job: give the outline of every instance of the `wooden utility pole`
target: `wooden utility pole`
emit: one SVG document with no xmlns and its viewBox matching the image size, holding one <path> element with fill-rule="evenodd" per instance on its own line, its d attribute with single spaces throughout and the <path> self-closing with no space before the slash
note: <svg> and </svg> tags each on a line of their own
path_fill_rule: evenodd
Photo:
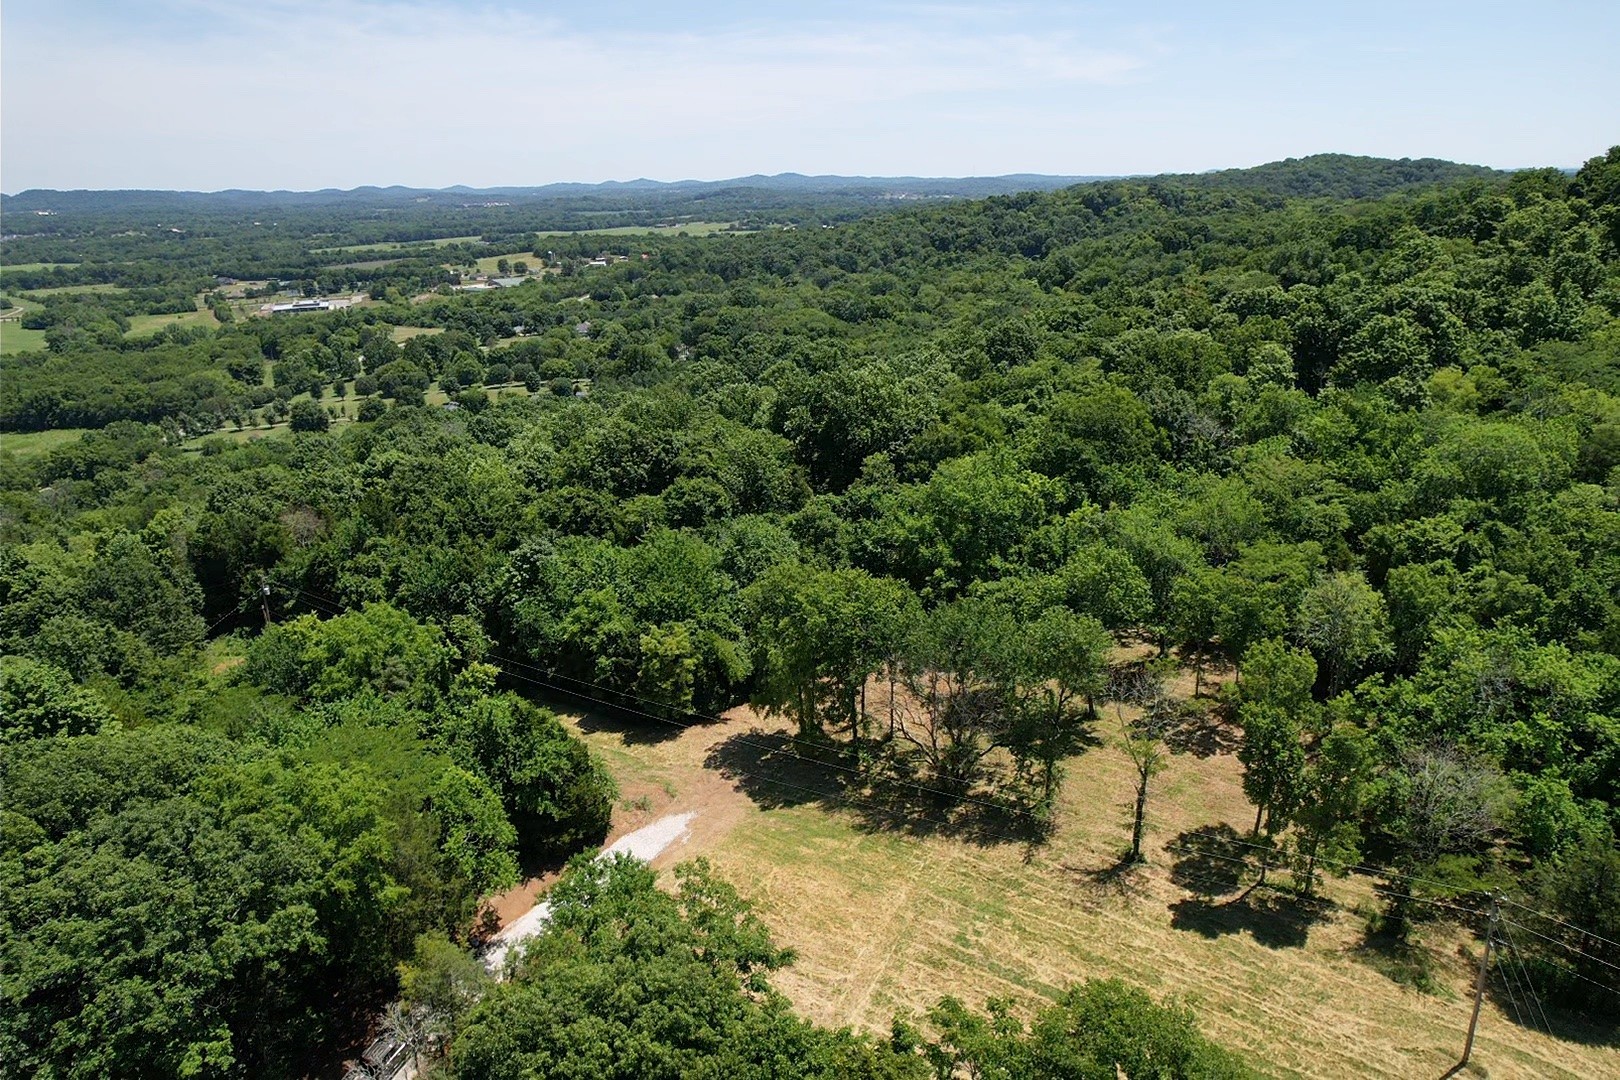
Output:
<svg viewBox="0 0 1620 1080">
<path fill-rule="evenodd" d="M 1469 1064 L 1481 1007 L 1491 953 L 1500 913 L 1500 898 L 1492 895 L 1489 921 L 1482 956 L 1476 979 L 1473 1008 L 1464 1048 L 1460 1061 L 1447 1075 L 1454 1075 Z"/>
<path fill-rule="evenodd" d="M 272 620 L 270 605 L 271 588 L 267 580 L 261 584 L 261 602 L 264 621 L 266 627 L 269 626 Z"/>
</svg>

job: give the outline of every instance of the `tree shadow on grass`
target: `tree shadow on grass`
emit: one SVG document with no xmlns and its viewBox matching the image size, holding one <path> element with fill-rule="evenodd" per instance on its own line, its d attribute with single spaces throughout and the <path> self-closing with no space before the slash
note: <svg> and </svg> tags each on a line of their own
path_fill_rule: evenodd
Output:
<svg viewBox="0 0 1620 1080">
<path fill-rule="evenodd" d="M 735 734 L 709 747 L 704 764 L 732 780 L 756 805 L 768 810 L 818 803 L 829 806 L 842 804 L 845 797 L 845 780 L 851 776 L 847 765 L 836 760 L 838 751 L 778 732 L 752 731 Z"/>
<path fill-rule="evenodd" d="M 1250 850 L 1233 827 L 1225 822 L 1215 825 L 1206 825 L 1183 832 L 1165 845 L 1173 860 L 1170 872 L 1171 880 L 1180 887 L 1204 899 L 1231 894 L 1238 890 L 1248 869 L 1247 855 Z"/>
<path fill-rule="evenodd" d="M 549 693 L 542 698 L 554 709 L 577 714 L 579 730 L 588 733 L 608 733 L 616 735 L 627 745 L 655 745 L 679 737 L 687 728 L 704 724 L 704 720 L 688 714 L 658 714 L 653 706 L 642 706 L 633 702 L 623 705 L 605 703 L 597 699 L 568 693 Z"/>
<path fill-rule="evenodd" d="M 1200 759 L 1207 759 L 1217 755 L 1235 753 L 1240 743 L 1240 733 L 1224 719 L 1221 709 L 1192 708 L 1183 710 L 1176 723 L 1167 730 L 1164 737 L 1165 744 L 1174 753 L 1191 755 Z"/>
<path fill-rule="evenodd" d="M 1272 949 L 1297 948 L 1306 944 L 1310 925 L 1321 918 L 1328 909 L 1326 902 L 1263 889 L 1251 889 L 1235 899 L 1218 903 L 1196 898 L 1185 899 L 1170 905 L 1173 928 L 1195 932 L 1209 939 L 1247 931 L 1257 943 Z"/>
<path fill-rule="evenodd" d="M 1380 923 L 1374 922 L 1353 951 L 1354 956 L 1397 984 L 1434 996 L 1453 996 L 1437 975 L 1438 958 L 1433 951 L 1386 928 Z"/>
<path fill-rule="evenodd" d="M 1493 962 L 1486 993 L 1506 1017 L 1532 1032 L 1544 1032 L 1562 1041 L 1604 1047 L 1620 1046 L 1620 993 L 1599 994 L 1583 1011 L 1560 999 L 1557 989 L 1546 980 L 1561 975 L 1558 971 L 1539 970 L 1535 957 L 1523 958 L 1515 954 L 1505 957 L 1500 955 Z M 1458 957 L 1477 965 L 1477 954 L 1459 946 Z"/>
<path fill-rule="evenodd" d="M 1049 828 L 1027 809 L 990 797 L 965 796 L 913 780 L 886 758 L 858 770 L 845 745 L 793 737 L 783 732 L 762 732 L 757 729 L 728 737 L 710 748 L 704 763 L 729 778 L 761 808 L 769 810 L 815 803 L 852 812 L 860 829 L 872 832 L 899 832 L 915 836 L 945 835 L 982 846 L 1010 843 L 1034 845 L 1043 841 Z"/>
<path fill-rule="evenodd" d="M 1027 857 L 1050 836 L 1051 824 L 1029 808 L 1001 796 L 934 788 L 925 780 L 914 779 L 897 769 L 866 774 L 862 790 L 845 801 L 847 806 L 859 815 L 863 828 L 872 831 L 900 832 L 919 837 L 942 835 L 985 848 L 1008 844 L 1025 845 Z"/>
<path fill-rule="evenodd" d="M 1147 864 L 1126 852 L 1110 864 L 1096 868 L 1085 868 L 1061 864 L 1062 870 L 1076 877 L 1080 898 L 1090 907 L 1094 908 L 1109 899 L 1131 899 L 1144 895 L 1143 883 L 1145 879 L 1142 872 Z"/>
</svg>

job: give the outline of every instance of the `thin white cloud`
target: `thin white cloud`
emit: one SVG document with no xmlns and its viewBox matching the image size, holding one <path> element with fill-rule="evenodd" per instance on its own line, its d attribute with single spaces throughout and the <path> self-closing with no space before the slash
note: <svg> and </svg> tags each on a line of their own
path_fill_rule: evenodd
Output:
<svg viewBox="0 0 1620 1080">
<path fill-rule="evenodd" d="M 519 184 L 648 176 L 667 179 L 781 171 L 948 175 L 1018 172 L 1109 173 L 1197 170 L 1323 151 L 1448 157 L 1499 165 L 1574 164 L 1612 142 L 1620 75 L 1607 45 L 1620 31 L 1620 8 L 1609 5 L 1560 22 L 1525 8 L 1489 21 L 1383 0 L 1350 11 L 1265 5 L 1127 5 L 1123 1 L 962 3 L 829 0 L 784 15 L 767 3 L 729 7 L 657 8 L 640 0 L 593 0 L 596 9 L 469 0 L 7 0 L 0 77 L 0 186 L 168 187 Z M 1414 52 L 1397 56 L 1374 48 L 1393 42 Z"/>
<path fill-rule="evenodd" d="M 871 23 L 847 29 L 816 24 L 669 34 L 571 31 L 554 19 L 492 9 L 463 13 L 399 3 L 306 4 L 285 0 L 245 7 L 188 0 L 150 33 L 60 36 L 7 52 L 5 104 L 6 188 L 42 184 L 220 184 L 497 181 L 522 182 L 616 174 L 635 159 L 645 163 L 634 172 L 715 174 L 754 151 L 779 162 L 793 128 L 842 125 L 857 139 L 865 118 L 943 95 L 1020 96 L 1118 84 L 1142 72 L 1142 56 L 1070 33 L 967 32 L 943 16 L 918 23 Z M 625 153 L 638 143 L 656 154 Z"/>
</svg>

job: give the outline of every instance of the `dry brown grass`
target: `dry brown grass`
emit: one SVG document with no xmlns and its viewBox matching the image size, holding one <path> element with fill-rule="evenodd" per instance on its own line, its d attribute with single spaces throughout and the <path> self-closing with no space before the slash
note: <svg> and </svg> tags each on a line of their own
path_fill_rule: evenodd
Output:
<svg viewBox="0 0 1620 1080">
<path fill-rule="evenodd" d="M 1333 903 L 1314 916 L 1295 907 L 1283 893 L 1235 891 L 1200 899 L 1171 876 L 1177 853 L 1166 849 L 1181 833 L 1226 823 L 1241 834 L 1253 820 L 1230 753 L 1177 755 L 1154 784 L 1145 869 L 1109 872 L 1127 844 L 1132 791 L 1128 760 L 1109 745 L 1087 751 L 1069 762 L 1057 826 L 1049 842 L 1033 850 L 1023 845 L 883 828 L 857 809 L 736 774 L 736 768 L 814 789 L 825 788 L 827 769 L 777 754 L 751 767 L 733 765 L 730 779 L 706 764 L 718 749 L 758 746 L 781 729 L 741 709 L 723 723 L 678 732 L 650 721 L 621 723 L 592 716 L 570 721 L 602 753 L 625 790 L 615 835 L 669 812 L 699 810 L 688 841 L 674 846 L 655 865 L 706 855 L 750 899 L 798 960 L 774 982 L 805 1015 L 822 1022 L 884 1031 L 897 1011 L 924 1011 L 944 993 L 978 1006 L 989 996 L 1010 996 L 1028 1007 L 1084 978 L 1117 976 L 1159 995 L 1182 995 L 1197 1009 L 1206 1033 L 1250 1054 L 1281 1076 L 1439 1077 L 1456 1060 L 1468 1018 L 1474 937 L 1465 928 L 1431 927 L 1424 938 L 1442 994 L 1421 993 L 1398 984 L 1371 966 L 1364 952 L 1363 921 L 1351 912 L 1371 892 L 1366 880 L 1329 881 Z M 1487 1000 L 1476 1045 L 1475 1060 L 1493 1077 L 1620 1077 L 1620 1054 L 1616 1048 L 1553 1040 L 1516 1024 Z"/>
</svg>

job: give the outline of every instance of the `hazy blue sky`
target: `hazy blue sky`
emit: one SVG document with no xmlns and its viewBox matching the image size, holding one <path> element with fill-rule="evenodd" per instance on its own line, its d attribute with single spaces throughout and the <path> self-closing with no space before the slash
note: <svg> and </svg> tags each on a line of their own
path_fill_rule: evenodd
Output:
<svg viewBox="0 0 1620 1080">
<path fill-rule="evenodd" d="M 301 188 L 365 185 L 535 184 L 559 180 L 716 178 L 758 172 L 954 175 L 1019 173 L 1106 174 L 1204 170 L 1324 151 L 1445 158 L 1501 166 L 1574 165 L 1620 140 L 1620 2 L 1406 3 L 1212 2 L 942 4 L 831 0 L 800 4 L 607 1 L 587 3 L 361 0 L 5 0 L 0 31 L 0 187 L 12 193 L 28 187 Z"/>
</svg>

